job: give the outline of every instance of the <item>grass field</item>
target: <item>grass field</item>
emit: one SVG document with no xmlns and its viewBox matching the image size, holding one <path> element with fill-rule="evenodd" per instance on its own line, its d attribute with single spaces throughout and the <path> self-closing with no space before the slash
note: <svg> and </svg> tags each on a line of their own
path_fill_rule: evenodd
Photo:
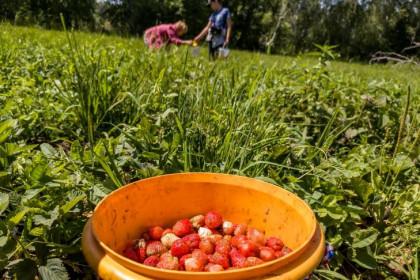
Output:
<svg viewBox="0 0 420 280">
<path fill-rule="evenodd" d="M 420 245 L 419 115 L 420 69 L 409 65 L 372 65 L 334 61 L 325 47 L 318 57 L 306 56 L 295 58 L 236 51 L 225 61 L 209 62 L 203 45 L 200 58 L 192 58 L 188 47 L 174 48 L 169 51 L 149 52 L 140 40 L 81 33 L 69 33 L 11 26 L 0 23 L 0 271 L 4 279 L 89 279 L 93 276 L 81 253 L 80 240 L 83 227 L 96 204 L 110 192 L 130 182 L 149 177 L 169 173 L 203 171 L 245 175 L 278 185 L 298 195 L 308 203 L 315 212 L 328 240 L 336 249 L 336 256 L 329 265 L 319 268 L 314 274 L 314 279 L 418 279 L 418 249 Z"/>
</svg>

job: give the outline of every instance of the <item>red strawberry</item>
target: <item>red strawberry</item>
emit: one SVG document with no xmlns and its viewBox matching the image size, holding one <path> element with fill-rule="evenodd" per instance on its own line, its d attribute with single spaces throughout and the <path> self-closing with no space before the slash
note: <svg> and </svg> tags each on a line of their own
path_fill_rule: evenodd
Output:
<svg viewBox="0 0 420 280">
<path fill-rule="evenodd" d="M 222 230 L 225 235 L 232 235 L 234 231 L 235 227 L 235 226 L 232 222 L 226 221 L 224 221 L 222 225 Z"/>
<path fill-rule="evenodd" d="M 192 254 L 187 254 L 183 256 L 179 259 L 179 270 L 185 270 L 185 266 L 184 266 L 186 259 L 191 258 L 192 258 Z"/>
<path fill-rule="evenodd" d="M 235 237 L 237 235 L 245 235 L 247 230 L 247 225 L 243 223 L 239 224 L 238 223 L 235 227 L 234 232 Z"/>
<path fill-rule="evenodd" d="M 275 252 L 272 248 L 266 247 L 261 247 L 260 250 L 260 259 L 262 259 L 264 261 L 270 261 L 275 259 Z"/>
<path fill-rule="evenodd" d="M 177 237 L 182 237 L 188 234 L 193 233 L 193 228 L 191 223 L 190 220 L 186 219 L 182 219 L 182 220 L 176 222 L 172 229 L 175 235 L 179 236 Z"/>
<path fill-rule="evenodd" d="M 167 248 L 159 241 L 155 241 L 147 245 L 146 252 L 148 256 L 159 256 L 166 252 L 167 252 Z"/>
<path fill-rule="evenodd" d="M 239 268 L 244 268 L 248 266 L 248 263 L 246 257 L 241 254 L 238 250 L 234 250 L 232 249 L 229 255 L 230 255 L 232 266 Z"/>
<path fill-rule="evenodd" d="M 208 238 L 201 241 L 200 240 L 199 246 L 200 250 L 207 254 L 213 254 L 214 252 L 215 247 L 212 241 Z"/>
<path fill-rule="evenodd" d="M 135 251 L 133 250 L 135 249 L 130 248 L 126 250 L 123 253 L 124 257 L 128 258 L 136 262 L 139 262 L 139 260 Z"/>
<path fill-rule="evenodd" d="M 160 240 L 162 236 L 163 230 L 163 228 L 159 226 L 152 226 L 148 228 L 148 232 L 150 237 L 154 240 Z"/>
<path fill-rule="evenodd" d="M 263 245 L 265 244 L 265 234 L 261 231 L 253 227 L 249 227 L 247 231 L 247 235 L 246 235 L 248 239 L 256 243 Z"/>
<path fill-rule="evenodd" d="M 210 211 L 212 212 L 208 212 L 205 216 L 205 224 L 209 229 L 213 229 L 217 228 L 222 225 L 223 221 L 221 214 L 218 213 L 214 211 Z"/>
<path fill-rule="evenodd" d="M 228 254 L 230 252 L 231 248 L 228 241 L 222 240 L 221 240 L 216 243 L 215 251 L 222 254 Z"/>
<path fill-rule="evenodd" d="M 207 265 L 207 254 L 206 254 L 202 251 L 198 249 L 195 249 L 192 253 L 192 258 L 196 259 L 202 264 L 203 268 L 206 263 Z"/>
<path fill-rule="evenodd" d="M 156 268 L 158 268 L 170 270 L 178 270 L 179 264 L 178 258 L 169 255 L 162 260 L 162 259 L 156 264 Z"/>
<path fill-rule="evenodd" d="M 184 266 L 186 271 L 193 272 L 199 272 L 203 271 L 205 265 L 198 260 L 194 258 L 189 258 L 185 260 L 185 262 Z"/>
<path fill-rule="evenodd" d="M 211 263 L 213 256 L 213 254 L 207 254 L 207 263 Z"/>
<path fill-rule="evenodd" d="M 195 229 L 199 229 L 200 227 L 204 226 L 204 216 L 202 215 L 198 215 L 190 219 L 190 221 L 192 225 Z"/>
<path fill-rule="evenodd" d="M 237 247 L 241 254 L 246 257 L 256 257 L 258 254 L 258 247 L 255 242 L 248 240 L 243 243 L 239 244 Z"/>
<path fill-rule="evenodd" d="M 139 246 L 140 247 L 137 247 L 135 251 L 136 251 L 136 254 L 139 262 L 142 263 L 144 262 L 147 257 L 146 248 L 147 247 L 143 247 Z"/>
<path fill-rule="evenodd" d="M 248 256 L 247 261 L 249 265 L 250 266 L 254 266 L 259 265 L 264 263 L 264 261 L 256 257 L 249 257 Z"/>
<path fill-rule="evenodd" d="M 275 251 L 280 251 L 284 247 L 284 243 L 278 238 L 272 237 L 266 239 L 266 247 L 270 247 L 271 248 Z"/>
<path fill-rule="evenodd" d="M 230 242 L 230 245 L 234 247 L 238 247 L 238 246 L 246 241 L 247 241 L 247 237 L 244 235 L 235 235 L 235 236 L 231 238 L 229 242 Z"/>
<path fill-rule="evenodd" d="M 275 258 L 277 259 L 283 257 L 283 252 L 281 251 L 275 251 Z"/>
<path fill-rule="evenodd" d="M 213 256 L 211 262 L 211 263 L 216 264 L 222 265 L 221 266 L 226 269 L 230 267 L 230 265 L 229 258 L 227 254 L 221 254 L 216 252 Z"/>
<path fill-rule="evenodd" d="M 199 244 L 201 240 L 200 236 L 197 234 L 190 234 L 183 237 L 182 236 L 182 241 L 188 246 L 190 250 L 188 251 L 192 252 L 194 249 L 198 249 L 199 248 Z"/>
<path fill-rule="evenodd" d="M 180 239 L 174 241 L 171 248 L 171 255 L 179 258 L 183 256 L 184 255 L 188 254 L 190 248 L 189 247 L 189 246 Z"/>
<path fill-rule="evenodd" d="M 221 265 L 215 264 L 207 264 L 204 269 L 204 271 L 209 272 L 219 272 L 224 270 L 224 269 Z"/>
<path fill-rule="evenodd" d="M 159 257 L 155 256 L 151 256 L 147 258 L 146 259 L 143 264 L 147 266 L 156 267 L 157 263 L 159 263 Z"/>
</svg>

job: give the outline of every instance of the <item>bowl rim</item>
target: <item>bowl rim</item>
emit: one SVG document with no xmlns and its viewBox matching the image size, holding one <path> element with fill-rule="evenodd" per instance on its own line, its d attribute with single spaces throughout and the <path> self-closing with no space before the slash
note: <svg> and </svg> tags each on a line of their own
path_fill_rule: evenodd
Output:
<svg viewBox="0 0 420 280">
<path fill-rule="evenodd" d="M 147 178 L 132 182 L 113 191 L 98 203 L 93 212 L 92 217 L 92 234 L 101 247 L 110 255 L 110 257 L 125 267 L 124 261 L 130 265 L 129 269 L 138 268 L 138 270 L 133 270 L 139 273 L 140 270 L 147 275 L 152 275 L 163 274 L 167 276 L 174 275 L 184 275 L 190 277 L 197 275 L 229 274 L 234 275 L 266 268 L 275 267 L 277 268 L 282 267 L 294 261 L 309 245 L 316 231 L 317 225 L 317 221 L 313 211 L 304 200 L 291 192 L 279 186 L 258 179 L 245 176 L 221 173 L 203 172 L 187 172 L 183 173 L 166 174 Z M 216 272 L 193 272 L 169 270 L 160 269 L 139 263 L 125 257 L 111 248 L 100 240 L 95 230 L 95 213 L 99 207 L 103 204 L 106 199 L 112 195 L 123 190 L 127 187 L 135 187 L 140 182 L 150 181 L 165 177 L 174 177 L 183 176 L 187 177 L 192 175 L 203 175 L 211 177 L 211 176 L 237 178 L 251 181 L 255 180 L 259 182 L 283 191 L 295 198 L 308 210 L 311 215 L 310 220 L 313 221 L 309 230 L 308 236 L 300 246 L 295 249 L 289 254 L 281 258 L 277 259 L 255 266 L 232 270 Z M 247 187 L 245 184 L 241 187 Z"/>
</svg>

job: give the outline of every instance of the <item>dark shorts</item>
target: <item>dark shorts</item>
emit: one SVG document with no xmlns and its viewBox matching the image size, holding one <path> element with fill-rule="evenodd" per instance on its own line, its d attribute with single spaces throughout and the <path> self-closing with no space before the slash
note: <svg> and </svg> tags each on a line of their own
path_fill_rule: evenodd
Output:
<svg viewBox="0 0 420 280">
<path fill-rule="evenodd" d="M 218 54 L 218 50 L 223 47 L 223 44 L 221 44 L 213 48 L 212 46 L 212 42 L 210 40 L 209 45 L 209 58 L 212 59 L 216 59 L 216 58 Z"/>
</svg>

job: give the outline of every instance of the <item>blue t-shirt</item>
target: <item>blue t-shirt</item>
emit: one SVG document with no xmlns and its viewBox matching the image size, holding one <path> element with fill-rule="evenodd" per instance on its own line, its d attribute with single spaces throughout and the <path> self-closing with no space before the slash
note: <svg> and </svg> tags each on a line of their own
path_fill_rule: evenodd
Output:
<svg viewBox="0 0 420 280">
<path fill-rule="evenodd" d="M 209 20 L 212 24 L 212 27 L 214 27 L 222 29 L 226 29 L 227 27 L 227 19 L 231 18 L 229 9 L 224 7 L 220 11 L 216 12 L 215 12 L 210 16 Z"/>
</svg>

